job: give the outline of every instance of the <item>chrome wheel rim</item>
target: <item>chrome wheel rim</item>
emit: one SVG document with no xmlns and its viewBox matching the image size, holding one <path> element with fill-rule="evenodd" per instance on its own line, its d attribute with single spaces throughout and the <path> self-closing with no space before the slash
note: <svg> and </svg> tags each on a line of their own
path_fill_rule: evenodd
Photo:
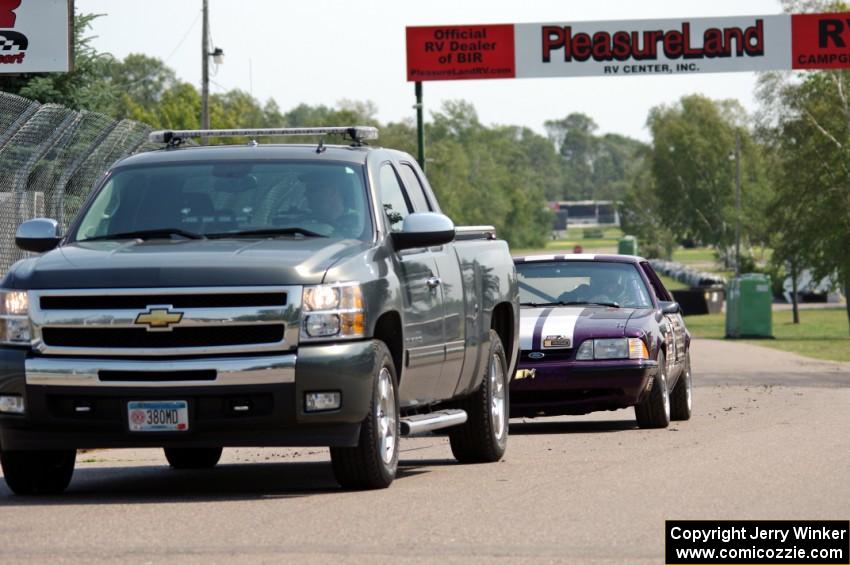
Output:
<svg viewBox="0 0 850 565">
<path fill-rule="evenodd" d="M 378 396 L 376 404 L 376 418 L 378 429 L 380 455 L 385 464 L 391 463 L 394 457 L 397 445 L 397 438 L 398 420 L 396 412 L 395 395 L 390 374 L 387 368 L 383 366 L 378 376 Z"/>
<path fill-rule="evenodd" d="M 660 375 L 660 382 L 663 402 L 664 410 L 668 420 L 670 419 L 670 397 L 669 392 L 667 387 L 666 376 L 666 367 Z"/>
<path fill-rule="evenodd" d="M 692 408 L 692 383 L 691 372 L 689 363 L 685 374 L 686 396 L 686 400 L 688 412 L 690 412 Z"/>
<path fill-rule="evenodd" d="M 506 387 L 504 370 L 499 356 L 494 354 L 491 357 L 489 372 L 491 422 L 494 433 L 496 439 L 500 441 L 504 435 L 506 430 Z"/>
</svg>

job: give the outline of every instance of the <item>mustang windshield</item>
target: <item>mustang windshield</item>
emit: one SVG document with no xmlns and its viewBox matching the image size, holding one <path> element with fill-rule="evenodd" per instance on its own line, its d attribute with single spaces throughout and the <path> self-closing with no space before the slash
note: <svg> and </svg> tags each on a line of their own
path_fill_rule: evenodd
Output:
<svg viewBox="0 0 850 565">
<path fill-rule="evenodd" d="M 594 305 L 636 308 L 651 308 L 651 302 L 646 285 L 633 264 L 627 263 L 592 261 L 530 261 L 516 264 L 521 304 L 536 305 L 556 305 L 560 303 L 567 305 Z"/>
<path fill-rule="evenodd" d="M 372 229 L 362 167 L 350 164 L 285 161 L 220 161 L 216 162 L 184 163 L 118 169 L 109 179 L 85 211 L 73 240 L 131 239 L 134 234 L 147 234 L 143 239 L 181 237 L 207 238 L 324 237 L 369 240 Z"/>
</svg>

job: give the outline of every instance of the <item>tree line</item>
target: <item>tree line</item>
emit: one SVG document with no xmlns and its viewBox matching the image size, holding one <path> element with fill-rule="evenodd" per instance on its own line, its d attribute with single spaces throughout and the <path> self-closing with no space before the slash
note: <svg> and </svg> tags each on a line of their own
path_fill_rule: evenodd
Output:
<svg viewBox="0 0 850 565">
<path fill-rule="evenodd" d="M 736 100 L 712 100 L 700 95 L 685 96 L 675 103 L 654 107 L 646 118 L 652 141 L 646 143 L 616 134 L 599 134 L 592 117 L 577 113 L 545 122 L 545 136 L 523 126 L 481 124 L 473 105 L 463 101 L 450 101 L 431 114 L 426 130 L 427 173 L 445 212 L 459 224 L 494 224 L 513 247 L 542 247 L 551 232 L 551 214 L 545 202 L 556 200 L 605 199 L 618 201 L 625 232 L 639 236 L 643 255 L 669 257 L 675 245 L 711 245 L 728 265 L 741 260 L 744 272 L 753 267 L 752 248 L 772 249 L 771 265 L 777 275 L 809 269 L 818 277 L 832 277 L 850 295 L 850 71 L 834 70 L 800 73 L 765 73 L 759 78 L 759 111 L 750 116 Z M 75 16 L 75 69 L 67 74 L 0 78 L 0 89 L 36 100 L 142 121 L 156 128 L 199 128 L 201 96 L 195 86 L 184 81 L 159 59 L 134 53 L 121 60 L 93 49 L 86 32 L 96 15 Z M 261 102 L 242 90 L 235 89 L 210 95 L 211 124 L 213 128 L 313 126 L 359 123 L 381 128 L 381 144 L 415 153 L 415 124 L 409 119 L 380 124 L 376 106 L 370 102 L 342 100 L 335 106 L 301 104 L 285 112 L 272 100 Z M 846 11 L 843 5 L 788 1 L 789 11 Z M 743 257 L 733 257 L 736 224 L 742 227 Z M 740 207 L 736 203 L 735 185 L 738 168 L 742 187 Z"/>
<path fill-rule="evenodd" d="M 458 224 L 494 224 L 501 235 L 516 247 L 541 247 L 551 234 L 552 216 L 546 201 L 594 198 L 620 200 L 634 166 L 634 155 L 644 144 L 618 135 L 597 136 L 592 119 L 579 113 L 546 123 L 545 137 L 524 126 L 486 125 L 480 121 L 473 105 L 464 101 L 450 101 L 431 114 L 426 130 L 427 174 L 445 212 Z M 120 60 L 93 48 L 88 32 L 95 15 L 79 13 L 75 19 L 75 65 L 72 73 L 13 77 L 0 77 L 0 90 L 43 102 L 140 121 L 158 129 L 199 129 L 201 97 L 197 87 L 183 80 L 161 60 L 141 54 L 132 54 Z M 261 102 L 243 90 L 235 89 L 210 95 L 210 120 L 212 128 L 263 127 L 288 127 L 356 124 L 375 125 L 380 129 L 380 144 L 415 154 L 415 125 L 412 118 L 382 124 L 377 118 L 377 109 L 372 102 L 341 100 L 334 106 L 301 104 L 284 112 L 273 99 Z"/>
</svg>

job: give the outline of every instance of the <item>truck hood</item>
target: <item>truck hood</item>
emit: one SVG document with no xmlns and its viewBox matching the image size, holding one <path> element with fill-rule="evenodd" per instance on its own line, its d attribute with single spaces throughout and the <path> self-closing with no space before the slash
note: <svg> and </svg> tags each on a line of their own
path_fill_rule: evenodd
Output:
<svg viewBox="0 0 850 565">
<path fill-rule="evenodd" d="M 6 278 L 4 286 L 21 289 L 84 288 L 120 288 L 320 284 L 328 268 L 341 260 L 369 249 L 369 244 L 360 241 L 320 238 L 286 238 L 271 239 L 178 240 L 76 242 L 63 246 L 40 256 L 20 262 Z"/>
<path fill-rule="evenodd" d="M 628 321 L 634 316 L 642 316 L 652 311 L 647 309 L 571 306 L 567 307 L 523 307 L 521 311 L 520 332 L 520 349 L 525 351 L 543 349 L 546 338 L 557 337 L 570 341 L 569 347 L 575 347 L 585 340 L 591 338 L 624 337 Z"/>
</svg>

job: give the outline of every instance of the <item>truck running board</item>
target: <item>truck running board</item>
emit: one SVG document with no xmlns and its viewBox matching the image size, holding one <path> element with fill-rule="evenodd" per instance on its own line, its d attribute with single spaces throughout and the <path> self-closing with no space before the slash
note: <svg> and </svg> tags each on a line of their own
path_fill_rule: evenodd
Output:
<svg viewBox="0 0 850 565">
<path fill-rule="evenodd" d="M 425 414 L 420 414 L 407 417 L 401 419 L 401 434 L 404 436 L 445 428 L 465 423 L 467 420 L 467 414 L 464 410 L 456 409 L 448 409 Z"/>
</svg>

